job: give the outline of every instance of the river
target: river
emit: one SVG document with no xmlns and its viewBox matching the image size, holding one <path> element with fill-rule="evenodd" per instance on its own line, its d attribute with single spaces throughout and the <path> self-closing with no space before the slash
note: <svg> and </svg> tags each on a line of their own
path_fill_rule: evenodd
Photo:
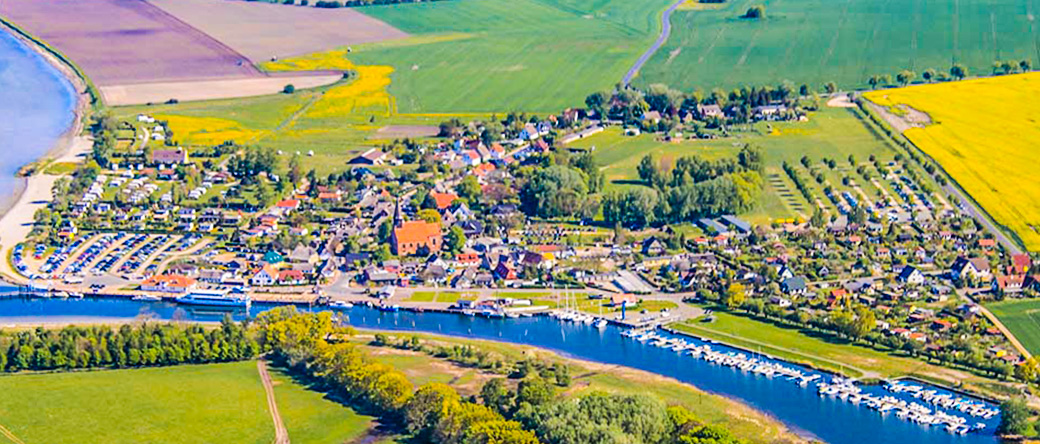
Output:
<svg viewBox="0 0 1040 444">
<path fill-rule="evenodd" d="M 68 79 L 42 56 L 35 52 L 22 41 L 0 28 L 0 154 L 0 204 L 10 203 L 12 195 L 20 188 L 21 181 L 15 175 L 19 168 L 40 158 L 52 149 L 74 122 L 77 97 L 75 89 Z"/>
<path fill-rule="evenodd" d="M 440 313 L 385 312 L 359 306 L 343 311 L 346 323 L 361 328 L 426 332 L 473 338 L 526 344 L 551 350 L 574 358 L 641 369 L 687 382 L 707 391 L 736 399 L 777 418 L 800 433 L 834 444 L 883 443 L 943 444 L 948 443 L 995 443 L 993 433 L 999 417 L 988 420 L 969 418 L 969 425 L 981 421 L 987 425 L 986 431 L 953 436 L 940 426 L 923 426 L 899 418 L 894 414 L 883 415 L 866 407 L 832 397 L 819 396 L 814 386 L 802 387 L 781 377 L 768 377 L 699 360 L 621 336 L 622 329 L 611 326 L 601 330 L 587 325 L 559 321 L 545 316 L 499 320 Z M 164 302 L 141 302 L 122 299 L 89 298 L 85 299 L 32 299 L 15 297 L 0 299 L 0 326 L 19 323 L 111 322 L 139 318 L 216 321 L 223 317 L 224 312 L 191 309 Z M 255 314 L 271 306 L 255 304 L 250 312 L 233 312 L 237 320 Z M 892 394 L 876 386 L 865 386 L 864 392 L 879 396 Z M 724 345 L 710 344 L 714 349 L 725 351 Z M 912 402 L 908 395 L 894 395 Z"/>
</svg>

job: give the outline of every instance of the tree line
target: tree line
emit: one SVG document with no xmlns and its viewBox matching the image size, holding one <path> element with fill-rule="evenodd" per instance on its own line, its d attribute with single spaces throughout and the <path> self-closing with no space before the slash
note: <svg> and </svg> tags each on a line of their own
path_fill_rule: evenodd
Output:
<svg viewBox="0 0 1040 444">
<path fill-rule="evenodd" d="M 762 164 L 762 152 L 755 147 L 745 146 L 736 157 L 716 160 L 707 160 L 695 155 L 680 158 L 670 170 L 662 168 L 650 154 L 643 158 L 637 168 L 641 180 L 647 187 L 632 188 L 607 194 L 603 200 L 603 213 L 605 222 L 633 227 L 656 223 L 673 223 L 694 221 L 700 218 L 744 212 L 751 209 L 763 185 L 761 174 Z"/>
<path fill-rule="evenodd" d="M 471 346 L 427 347 L 416 336 L 398 341 L 381 333 L 371 344 L 419 350 L 466 365 L 481 363 L 481 368 L 496 368 L 519 380 L 517 384 L 509 384 L 507 378 L 497 377 L 485 382 L 478 396 L 465 398 L 448 385 L 432 382 L 416 389 L 400 371 L 370 359 L 356 346 L 343 341 L 353 331 L 334 326 L 330 313 L 300 313 L 291 306 L 264 312 L 255 320 L 261 346 L 296 371 L 305 372 L 321 389 L 369 414 L 377 415 L 384 424 L 407 431 L 416 443 L 470 444 L 566 444 L 639 442 L 651 444 L 735 444 L 739 442 L 724 428 L 705 424 L 682 406 L 668 406 L 652 396 L 592 393 L 569 397 L 559 395 L 556 387 L 571 384 L 564 365 L 545 365 L 527 360 L 506 364 Z"/>
<path fill-rule="evenodd" d="M 196 324 L 185 326 L 174 324 L 145 323 L 137 325 L 124 325 L 116 329 L 105 326 L 79 327 L 71 326 L 58 330 L 40 328 L 16 332 L 0 332 L 0 370 L 11 372 L 30 370 L 62 370 L 96 368 L 118 368 L 225 362 L 254 358 L 260 349 L 244 325 L 225 319 L 218 328 L 208 329 Z"/>
</svg>

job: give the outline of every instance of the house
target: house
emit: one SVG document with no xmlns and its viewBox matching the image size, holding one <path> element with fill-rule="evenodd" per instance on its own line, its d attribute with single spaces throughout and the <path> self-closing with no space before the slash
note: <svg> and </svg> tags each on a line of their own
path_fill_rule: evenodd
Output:
<svg viewBox="0 0 1040 444">
<path fill-rule="evenodd" d="M 382 165 L 387 154 L 378 148 L 372 148 L 355 157 L 349 161 L 350 164 L 361 165 Z"/>
<path fill-rule="evenodd" d="M 288 199 L 277 202 L 276 207 L 282 211 L 286 213 L 293 211 L 298 209 L 300 205 L 300 200 L 296 199 Z"/>
<path fill-rule="evenodd" d="M 1005 275 L 1003 276 L 998 276 L 993 282 L 993 291 L 1005 293 L 1020 293 L 1025 285 L 1026 277 L 1025 275 Z"/>
<path fill-rule="evenodd" d="M 641 249 L 643 255 L 653 257 L 663 255 L 666 251 L 666 245 L 659 239 L 653 236 L 651 236 L 643 241 Z"/>
<path fill-rule="evenodd" d="M 623 307 L 630 308 L 634 307 L 639 304 L 639 299 L 635 295 L 629 294 L 616 294 L 611 296 L 611 306 L 618 307 Z"/>
<path fill-rule="evenodd" d="M 1028 272 L 1032 264 L 1031 257 L 1027 254 L 1016 254 L 1011 257 L 1012 261 L 1013 273 L 1016 274 L 1024 274 Z"/>
<path fill-rule="evenodd" d="M 184 149 L 179 147 L 175 149 L 167 149 L 153 150 L 151 153 L 151 163 L 156 164 L 183 164 L 188 163 L 189 159 L 188 152 Z"/>
<path fill-rule="evenodd" d="M 170 293 L 186 293 L 195 289 L 197 285 L 196 279 L 190 277 L 179 275 L 160 275 L 154 276 L 147 279 L 141 284 L 140 289 L 144 291 Z"/>
<path fill-rule="evenodd" d="M 435 202 L 436 206 L 438 210 L 442 211 L 450 207 L 453 202 L 459 199 L 459 198 L 456 194 L 452 193 L 431 192 L 429 196 L 433 198 Z"/>
<path fill-rule="evenodd" d="M 957 259 L 951 268 L 952 277 L 957 280 L 960 280 L 969 278 L 983 280 L 988 280 L 991 276 L 991 268 L 989 262 L 984 258 L 966 258 L 962 256 Z"/>
<path fill-rule="evenodd" d="M 925 277 L 921 271 L 912 266 L 908 265 L 903 267 L 898 276 L 897 275 L 897 280 L 909 285 L 920 285 L 924 283 Z"/>
<path fill-rule="evenodd" d="M 480 236 L 484 231 L 484 227 L 482 222 L 478 220 L 462 220 L 454 224 L 460 227 L 468 238 Z"/>
<path fill-rule="evenodd" d="M 709 118 L 723 118 L 725 115 L 721 108 L 718 104 L 710 104 L 708 105 L 697 105 L 697 112 L 699 116 L 700 116 L 702 120 Z"/>
<path fill-rule="evenodd" d="M 785 293 L 793 295 L 799 295 L 807 293 L 807 285 L 804 277 L 799 276 L 784 279 L 781 283 L 781 288 Z"/>
<path fill-rule="evenodd" d="M 438 223 L 432 223 L 419 220 L 403 222 L 394 228 L 391 238 L 391 244 L 394 254 L 403 256 L 417 254 L 421 249 L 425 249 L 427 253 L 439 252 L 443 242 L 440 226 Z"/>
<path fill-rule="evenodd" d="M 305 284 L 306 280 L 303 271 L 296 269 L 285 269 L 277 271 L 277 282 L 282 285 L 298 285 Z"/>
<path fill-rule="evenodd" d="M 278 273 L 276 269 L 268 265 L 257 270 L 250 278 L 250 284 L 254 286 L 267 286 L 274 285 L 278 280 Z"/>
<path fill-rule="evenodd" d="M 299 245 L 289 254 L 289 262 L 315 264 L 319 261 L 319 256 L 313 248 L 303 245 Z"/>
<path fill-rule="evenodd" d="M 507 281 L 516 280 L 518 277 L 515 267 L 511 265 L 505 260 L 500 260 L 497 265 L 494 269 L 494 275 L 499 279 Z"/>
<path fill-rule="evenodd" d="M 262 260 L 268 264 L 276 264 L 280 263 L 284 261 L 284 257 L 279 253 L 273 250 L 265 253 Z"/>
</svg>

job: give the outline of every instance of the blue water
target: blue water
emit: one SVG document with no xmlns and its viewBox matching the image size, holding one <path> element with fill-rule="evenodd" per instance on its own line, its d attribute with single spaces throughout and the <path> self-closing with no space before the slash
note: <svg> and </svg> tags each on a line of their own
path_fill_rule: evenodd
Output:
<svg viewBox="0 0 1040 444">
<path fill-rule="evenodd" d="M 0 30 L 0 201 L 5 201 L 20 182 L 13 176 L 20 167 L 36 160 L 49 151 L 73 123 L 76 100 L 76 92 L 73 86 L 60 72 L 22 42 L 4 30 Z"/>
<path fill-rule="evenodd" d="M 498 320 L 439 313 L 382 312 L 366 307 L 356 307 L 343 311 L 347 323 L 360 328 L 427 332 L 526 344 L 553 350 L 570 357 L 641 369 L 690 383 L 711 392 L 735 398 L 775 417 L 802 433 L 833 444 L 889 443 L 939 444 L 944 443 L 994 443 L 997 439 L 992 434 L 998 418 L 987 421 L 987 431 L 962 436 L 949 434 L 939 426 L 922 426 L 897 418 L 893 413 L 883 416 L 872 410 L 834 398 L 818 396 L 813 386 L 804 388 L 782 378 L 770 378 L 698 360 L 622 337 L 620 329 L 612 326 L 602 330 L 581 324 L 561 323 L 548 317 L 538 317 Z M 223 311 L 189 309 L 170 303 L 128 301 L 124 299 L 40 300 L 9 298 L 0 300 L 0 326 L 21 321 L 46 322 L 98 321 L 142 318 L 216 321 L 222 318 Z M 268 306 L 255 304 L 251 312 L 234 311 L 235 319 L 257 314 Z M 889 394 L 878 387 L 865 387 L 872 394 Z M 714 349 L 722 351 L 725 347 L 713 345 Z M 969 418 L 971 425 L 980 420 Z"/>
</svg>

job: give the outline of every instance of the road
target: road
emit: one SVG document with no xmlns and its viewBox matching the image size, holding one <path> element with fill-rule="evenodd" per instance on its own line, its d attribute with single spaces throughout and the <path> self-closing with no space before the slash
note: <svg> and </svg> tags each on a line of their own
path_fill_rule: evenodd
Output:
<svg viewBox="0 0 1040 444">
<path fill-rule="evenodd" d="M 943 191 L 956 198 L 960 202 L 960 206 L 972 217 L 981 222 L 985 229 L 993 234 L 998 242 L 1012 255 L 1024 253 L 1022 249 L 1016 242 L 1011 239 L 989 218 L 988 214 L 984 213 L 960 188 L 952 184 L 948 184 L 943 187 Z"/>
<path fill-rule="evenodd" d="M 1000 320 L 997 316 L 993 315 L 986 307 L 979 303 L 974 299 L 969 291 L 964 291 L 961 295 L 970 303 L 978 307 L 980 311 L 1008 340 L 1019 353 L 1025 358 L 1032 358 L 1032 355 L 1017 338 L 1010 331 Z"/>
<path fill-rule="evenodd" d="M 627 86 L 654 53 L 655 54 L 667 40 L 671 31 L 670 15 L 686 0 L 679 0 L 663 12 L 661 21 L 662 25 L 661 32 L 654 44 L 645 52 L 640 57 L 628 71 L 623 78 L 622 83 Z"/>
<path fill-rule="evenodd" d="M 265 390 L 268 407 L 275 427 L 275 444 L 290 444 L 289 436 L 281 417 L 277 406 L 276 399 L 274 394 L 272 381 L 267 369 L 267 360 L 261 359 L 257 361 L 258 371 Z"/>
</svg>

